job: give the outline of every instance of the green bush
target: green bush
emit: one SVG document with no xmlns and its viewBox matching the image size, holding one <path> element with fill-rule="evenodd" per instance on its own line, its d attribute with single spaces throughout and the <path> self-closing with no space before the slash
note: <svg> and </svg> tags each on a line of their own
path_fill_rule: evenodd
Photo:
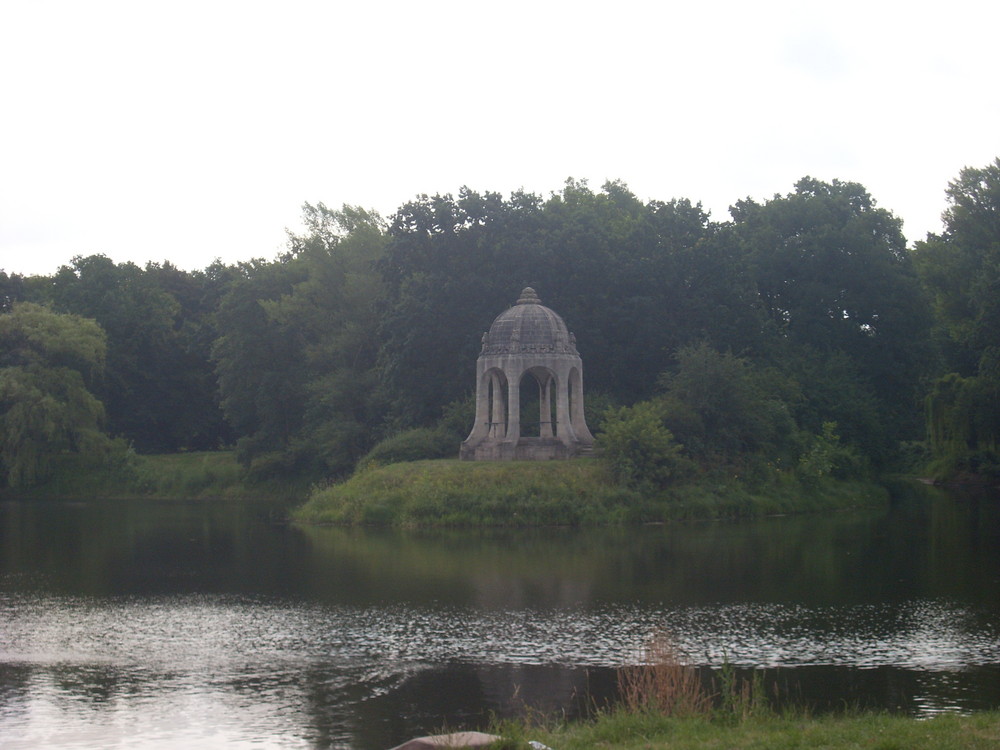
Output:
<svg viewBox="0 0 1000 750">
<path fill-rule="evenodd" d="M 807 441 L 807 448 L 799 458 L 798 473 L 805 481 L 830 476 L 841 480 L 861 476 L 865 473 L 865 465 L 858 453 L 852 447 L 842 444 L 836 430 L 838 425 L 834 422 L 824 422 L 821 434 L 810 437 Z"/>
<path fill-rule="evenodd" d="M 362 471 L 373 466 L 430 459 L 454 457 L 458 451 L 458 444 L 451 431 L 443 429 L 416 428 L 399 433 L 376 444 L 358 463 L 358 469 Z"/>
<path fill-rule="evenodd" d="M 604 419 L 600 445 L 603 457 L 607 461 L 614 479 L 624 486 L 635 487 L 647 486 L 664 487 L 673 480 L 690 472 L 690 463 L 683 457 L 681 446 L 675 441 L 672 433 L 664 425 L 660 411 L 654 402 L 642 402 L 633 406 L 609 410 Z"/>
</svg>

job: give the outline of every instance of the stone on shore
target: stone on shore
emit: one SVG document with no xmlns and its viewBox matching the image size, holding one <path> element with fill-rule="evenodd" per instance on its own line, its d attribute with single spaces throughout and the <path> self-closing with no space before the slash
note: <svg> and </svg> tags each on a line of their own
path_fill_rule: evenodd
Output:
<svg viewBox="0 0 1000 750">
<path fill-rule="evenodd" d="M 438 748 L 480 748 L 485 747 L 501 739 L 500 736 L 474 731 L 466 731 L 447 734 L 421 737 L 410 740 L 392 749 L 393 750 L 434 750 Z"/>
</svg>

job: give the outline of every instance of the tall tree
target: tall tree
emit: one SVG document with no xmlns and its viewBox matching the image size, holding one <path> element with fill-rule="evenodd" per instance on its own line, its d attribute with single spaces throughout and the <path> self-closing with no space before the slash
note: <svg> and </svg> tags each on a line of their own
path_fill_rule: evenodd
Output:
<svg viewBox="0 0 1000 750">
<path fill-rule="evenodd" d="M 945 231 L 916 244 L 914 253 L 921 280 L 932 298 L 935 315 L 935 339 L 940 348 L 943 375 L 933 385 L 928 397 L 928 435 L 942 475 L 960 470 L 1000 475 L 1000 271 L 1000 158 L 983 168 L 965 168 L 946 190 L 948 206 L 943 215 Z"/>
<path fill-rule="evenodd" d="M 806 177 L 798 182 L 793 193 L 759 204 L 751 200 L 739 201 L 733 208 L 732 238 L 739 246 L 776 342 L 783 342 L 777 356 L 796 359 L 802 346 L 829 356 L 847 356 L 858 378 L 852 387 L 869 392 L 878 402 L 880 417 L 888 427 L 882 447 L 869 446 L 869 452 L 879 452 L 884 459 L 893 441 L 918 436 L 917 387 L 930 359 L 926 341 L 930 323 L 927 307 L 902 236 L 900 220 L 879 207 L 859 183 L 835 181 L 828 183 Z M 859 444 L 865 443 L 865 435 L 844 435 Z M 809 383 L 802 383 L 806 400 L 810 399 Z"/>
<path fill-rule="evenodd" d="M 381 295 L 381 282 L 374 265 L 381 255 L 385 239 L 383 222 L 376 214 L 346 206 L 337 212 L 321 204 L 304 206 L 305 235 L 289 235 L 289 250 L 274 262 L 257 261 L 239 266 L 241 274 L 223 299 L 218 314 L 219 334 L 214 351 L 225 415 L 239 435 L 238 452 L 242 461 L 261 473 L 295 470 L 334 473 L 344 472 L 370 447 L 380 416 L 374 409 L 378 389 L 374 369 L 377 347 L 376 301 Z"/>
<path fill-rule="evenodd" d="M 14 303 L 24 299 L 25 295 L 24 290 L 24 278 L 16 273 L 8 275 L 5 271 L 0 270 L 0 313 L 10 312 Z"/>
<path fill-rule="evenodd" d="M 74 258 L 70 266 L 63 266 L 52 279 L 46 293 L 56 309 L 96 319 L 108 335 L 107 375 L 100 391 L 107 408 L 109 432 L 129 438 L 140 452 L 167 452 L 185 448 L 215 447 L 220 436 L 211 434 L 222 427 L 213 393 L 215 385 L 204 375 L 209 369 L 205 341 L 200 351 L 191 341 L 190 317 L 196 312 L 187 310 L 167 287 L 179 289 L 188 284 L 198 285 L 198 279 L 167 265 L 150 265 L 146 271 L 131 263 L 116 264 L 104 255 Z"/>
</svg>

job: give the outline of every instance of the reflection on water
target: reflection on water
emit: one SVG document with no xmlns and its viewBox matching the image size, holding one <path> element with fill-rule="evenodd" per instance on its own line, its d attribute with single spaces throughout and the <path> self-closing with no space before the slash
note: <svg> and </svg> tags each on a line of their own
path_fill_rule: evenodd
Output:
<svg viewBox="0 0 1000 750">
<path fill-rule="evenodd" d="M 4 747 L 239 747 L 243 746 L 380 748 L 444 726 L 483 725 L 490 710 L 505 714 L 526 706 L 572 714 L 613 695 L 613 667 L 636 660 L 651 634 L 667 632 L 688 662 L 706 669 L 764 667 L 785 698 L 821 709 L 855 703 L 919 714 L 1000 706 L 1000 511 L 994 498 L 955 501 L 938 497 L 901 500 L 890 512 L 621 530 L 414 534 L 295 528 L 266 523 L 260 509 L 246 506 L 162 503 L 6 504 L 0 507 L 0 728 Z"/>
</svg>

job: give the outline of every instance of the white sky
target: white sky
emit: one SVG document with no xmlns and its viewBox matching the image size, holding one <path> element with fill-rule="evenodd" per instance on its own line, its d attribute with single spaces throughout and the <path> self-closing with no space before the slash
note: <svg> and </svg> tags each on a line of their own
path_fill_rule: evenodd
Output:
<svg viewBox="0 0 1000 750">
<path fill-rule="evenodd" d="M 901 216 L 910 241 L 939 230 L 945 188 L 963 166 L 985 166 L 1000 154 L 1000 5 L 993 0 L 932 2 L 670 2 L 509 0 L 503 3 L 366 1 L 0 0 L 0 270 L 47 275 L 78 254 L 104 253 L 117 261 L 170 261 L 185 269 L 274 255 L 283 247 L 286 227 L 297 229 L 302 202 L 348 203 L 376 209 L 386 217 L 419 193 L 526 189 L 547 196 L 571 177 L 588 179 L 596 190 L 606 179 L 623 179 L 642 200 L 684 197 L 701 202 L 721 221 L 735 200 L 789 192 L 802 175 L 862 182 L 882 206 Z"/>
</svg>

